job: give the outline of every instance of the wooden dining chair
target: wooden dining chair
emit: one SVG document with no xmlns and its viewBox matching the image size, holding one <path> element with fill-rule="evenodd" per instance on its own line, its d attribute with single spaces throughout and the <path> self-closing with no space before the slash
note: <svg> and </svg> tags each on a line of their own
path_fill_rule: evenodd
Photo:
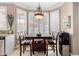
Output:
<svg viewBox="0 0 79 59">
<path fill-rule="evenodd" d="M 58 56 L 57 44 L 58 37 L 58 33 L 56 33 L 52 35 L 53 37 L 53 39 L 52 40 L 48 40 L 48 46 L 49 44 L 52 48 L 54 53 L 55 52 L 56 52 L 56 56 Z"/>
<path fill-rule="evenodd" d="M 40 52 L 40 51 L 45 52 L 43 53 L 47 55 L 45 56 L 48 56 L 48 52 L 47 54 L 48 48 L 47 50 L 48 46 L 48 41 L 46 39 L 45 41 L 42 39 L 34 39 L 32 42 L 32 53 L 34 54 L 35 51 Z"/>
<path fill-rule="evenodd" d="M 30 56 L 32 56 L 31 50 L 33 50 L 31 48 L 32 40 L 29 40 L 25 39 L 24 35 L 21 39 L 21 36 L 19 36 L 20 42 L 20 56 L 21 56 L 23 52 L 23 55 L 26 49 L 26 46 L 30 45 Z"/>
</svg>

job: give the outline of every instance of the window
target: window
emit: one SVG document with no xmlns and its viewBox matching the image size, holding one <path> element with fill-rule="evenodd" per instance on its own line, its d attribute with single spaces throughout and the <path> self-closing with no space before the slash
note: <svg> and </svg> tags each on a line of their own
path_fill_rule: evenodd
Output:
<svg viewBox="0 0 79 59">
<path fill-rule="evenodd" d="M 36 18 L 35 20 L 34 13 L 35 12 L 29 12 L 28 17 L 28 22 L 29 26 L 28 24 L 29 30 L 29 34 L 33 34 L 33 35 L 38 33 L 40 30 L 41 34 L 49 34 L 49 13 L 48 12 L 44 12 L 44 17 L 41 21 L 40 19 L 40 23 Z"/>
<path fill-rule="evenodd" d="M 59 10 L 55 10 L 55 11 L 50 12 L 50 31 L 53 32 L 59 32 Z"/>
<path fill-rule="evenodd" d="M 26 19 L 27 16 L 26 11 L 25 11 L 21 9 L 17 8 L 17 15 L 16 13 L 17 17 L 17 33 L 20 32 L 27 32 L 27 19 L 26 21 L 27 17 Z"/>
<path fill-rule="evenodd" d="M 33 35 L 37 33 L 38 31 L 38 22 L 34 17 L 34 12 L 29 12 L 28 15 L 28 29 L 29 27 L 28 32 L 29 30 L 28 34 L 33 34 Z"/>
<path fill-rule="evenodd" d="M 0 30 L 8 30 L 7 21 L 7 7 L 3 6 L 0 6 Z"/>
<path fill-rule="evenodd" d="M 50 12 L 50 16 L 49 15 L 49 12 L 42 12 L 44 13 L 44 17 L 41 21 L 40 19 L 40 23 L 36 18 L 35 20 L 34 13 L 36 12 L 33 12 L 29 11 L 27 15 L 27 13 L 27 12 L 18 8 L 17 9 L 17 32 L 22 32 L 26 31 L 27 33 L 27 28 L 28 30 L 28 34 L 35 35 L 40 31 L 42 35 L 43 34 L 49 34 L 49 27 L 50 29 L 50 32 L 59 32 L 59 10 L 57 10 Z M 49 17 L 50 17 L 50 27 L 49 26 Z M 27 21 L 27 17 L 28 15 L 28 22 Z M 27 27 L 27 23 L 28 24 L 28 28 Z"/>
<path fill-rule="evenodd" d="M 49 34 L 49 13 L 48 12 L 44 12 L 44 17 L 42 21 L 41 19 L 40 26 L 40 32 L 43 34 Z"/>
</svg>

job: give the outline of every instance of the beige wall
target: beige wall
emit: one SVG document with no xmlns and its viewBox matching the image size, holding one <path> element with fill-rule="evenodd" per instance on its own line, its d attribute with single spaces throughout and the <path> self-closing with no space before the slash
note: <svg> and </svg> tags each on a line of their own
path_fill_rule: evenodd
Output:
<svg viewBox="0 0 79 59">
<path fill-rule="evenodd" d="M 61 6 L 60 11 L 60 23 L 61 31 L 65 31 L 71 33 L 69 34 L 73 35 L 73 3 L 71 2 L 66 2 Z M 63 23 L 64 19 L 68 19 L 68 16 L 71 16 L 71 28 L 66 29 L 64 28 L 64 24 Z M 72 41 L 71 40 L 71 42 L 72 42 Z M 72 45 L 71 44 L 71 46 L 72 46 Z"/>
<path fill-rule="evenodd" d="M 79 55 L 79 27 L 78 29 L 79 25 L 79 18 L 78 15 L 79 15 L 78 11 L 79 13 L 78 8 L 78 4 L 79 3 L 75 2 L 73 4 L 73 33 L 74 31 L 72 43 L 73 43 L 73 53 L 77 55 Z"/>
<path fill-rule="evenodd" d="M 65 30 L 66 31 L 70 33 L 72 37 L 71 41 L 72 53 L 74 55 L 79 55 L 79 19 L 78 21 L 79 16 L 78 18 L 79 14 L 78 12 L 79 8 L 78 10 L 79 7 L 77 2 L 71 3 L 73 2 L 68 2 L 64 3 L 64 4 L 60 9 L 61 12 L 60 13 L 61 18 L 60 16 L 61 20 L 61 31 Z M 71 16 L 71 28 L 67 29 L 64 29 L 63 26 L 63 19 L 65 19 L 69 16 Z"/>
<path fill-rule="evenodd" d="M 71 2 L 67 2 L 69 3 L 65 2 L 62 6 L 60 10 L 61 12 L 60 11 L 61 17 L 61 31 L 66 31 L 72 34 L 73 34 L 73 3 Z M 63 23 L 64 19 L 67 19 L 69 15 L 70 17 L 71 15 L 71 28 L 67 29 L 64 29 L 64 27 Z"/>
</svg>

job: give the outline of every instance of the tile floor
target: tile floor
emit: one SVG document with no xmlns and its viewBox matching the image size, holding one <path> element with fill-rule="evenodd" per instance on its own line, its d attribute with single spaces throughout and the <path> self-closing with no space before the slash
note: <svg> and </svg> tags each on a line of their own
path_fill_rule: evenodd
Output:
<svg viewBox="0 0 79 59">
<path fill-rule="evenodd" d="M 20 50 L 18 46 L 17 47 L 13 52 L 8 55 L 9 56 L 20 56 Z M 56 56 L 55 51 L 54 53 L 52 49 L 49 45 L 48 48 L 48 56 Z M 26 48 L 26 52 L 22 55 L 25 56 L 30 56 L 30 47 L 28 45 Z M 45 56 L 47 56 L 43 54 L 45 53 L 41 52 L 35 52 L 35 54 L 31 56 Z"/>
</svg>

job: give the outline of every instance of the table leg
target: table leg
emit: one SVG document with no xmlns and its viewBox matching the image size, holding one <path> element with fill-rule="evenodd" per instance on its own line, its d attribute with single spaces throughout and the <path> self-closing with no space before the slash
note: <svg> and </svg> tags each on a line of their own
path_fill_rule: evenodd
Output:
<svg viewBox="0 0 79 59">
<path fill-rule="evenodd" d="M 32 44 L 30 44 L 30 56 L 32 56 Z"/>
<path fill-rule="evenodd" d="M 33 53 L 34 55 L 34 40 L 33 38 L 32 47 Z"/>
<path fill-rule="evenodd" d="M 48 56 L 48 43 L 47 45 L 46 52 L 46 56 Z"/>
<path fill-rule="evenodd" d="M 22 55 L 21 52 L 22 52 L 21 41 L 20 39 L 20 57 Z"/>
<path fill-rule="evenodd" d="M 6 54 L 6 46 L 5 37 L 4 39 L 4 56 L 8 56 Z"/>
<path fill-rule="evenodd" d="M 44 54 L 46 54 L 46 43 L 44 38 Z"/>
<path fill-rule="evenodd" d="M 48 41 L 46 39 L 46 56 L 48 56 Z"/>
</svg>

